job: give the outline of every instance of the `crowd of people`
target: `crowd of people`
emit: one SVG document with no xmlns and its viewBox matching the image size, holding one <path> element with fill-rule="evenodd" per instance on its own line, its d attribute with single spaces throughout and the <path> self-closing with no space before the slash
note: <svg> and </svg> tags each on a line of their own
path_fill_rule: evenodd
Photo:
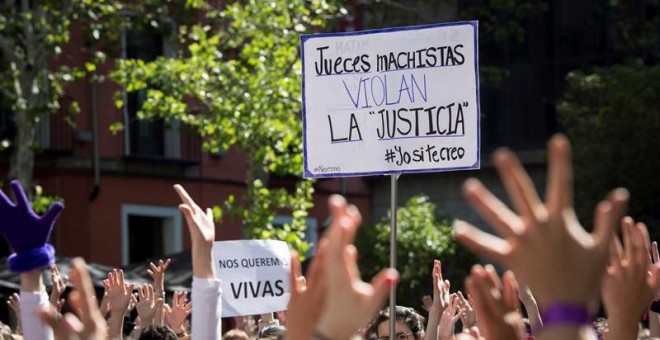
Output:
<svg viewBox="0 0 660 340">
<path fill-rule="evenodd" d="M 353 242 L 362 218 L 357 208 L 338 195 L 329 198 L 332 225 L 319 241 L 316 254 L 303 277 L 297 254 L 291 255 L 290 298 L 286 312 L 262 315 L 257 323 L 250 317 L 236 317 L 231 330 L 221 328 L 222 309 L 220 280 L 216 277 L 212 250 L 215 239 L 215 228 L 211 210 L 200 208 L 180 185 L 173 186 L 182 201 L 180 206 L 190 233 L 193 277 L 191 293 L 177 292 L 170 298 L 163 293 L 168 260 L 152 263 L 149 271 L 154 283 L 135 287 L 125 280 L 122 270 L 112 270 L 104 281 L 105 295 L 97 300 L 84 259 L 73 259 L 69 278 L 64 278 L 53 264 L 54 250 L 47 240 L 64 205 L 57 203 L 41 217 L 34 213 L 19 182 L 11 182 L 15 203 L 0 191 L 0 231 L 14 252 L 8 261 L 10 269 L 20 275 L 20 294 L 14 294 L 7 302 L 21 323 L 15 328 L 0 328 L 2 338 L 49 339 L 286 339 L 298 340 L 353 339 L 549 339 L 630 339 L 660 337 L 660 256 L 656 242 L 651 243 L 646 226 L 625 215 L 629 194 L 624 188 L 616 188 L 595 207 L 593 231 L 588 233 L 578 221 L 573 208 L 573 188 L 570 144 L 564 136 L 555 136 L 549 141 L 546 192 L 542 199 L 516 156 L 509 149 L 498 150 L 493 157 L 493 163 L 501 178 L 514 210 L 497 198 L 477 179 L 470 179 L 462 186 L 465 198 L 498 234 L 489 234 L 463 221 L 457 221 L 454 228 L 456 240 L 478 254 L 491 259 L 507 269 L 501 276 L 492 265 L 474 265 L 464 283 L 465 291 L 452 291 L 452 284 L 443 278 L 441 261 L 436 259 L 432 269 L 433 294 L 423 300 L 428 319 L 411 307 L 397 306 L 393 312 L 385 305 L 390 289 L 399 282 L 399 274 L 394 268 L 385 268 L 369 282 L 362 281 L 357 263 L 357 250 Z M 41 273 L 49 267 L 53 285 L 48 295 Z M 602 303 L 607 317 L 594 320 Z M 68 283 L 73 289 L 66 300 L 61 299 Z M 394 334 L 390 333 L 390 318 L 395 320 Z M 70 312 L 61 314 L 63 307 Z"/>
</svg>

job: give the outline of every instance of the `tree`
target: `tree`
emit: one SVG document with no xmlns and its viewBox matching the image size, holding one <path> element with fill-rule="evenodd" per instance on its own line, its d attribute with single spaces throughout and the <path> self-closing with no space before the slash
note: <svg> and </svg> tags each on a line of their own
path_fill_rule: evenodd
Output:
<svg viewBox="0 0 660 340">
<path fill-rule="evenodd" d="M 572 141 L 575 172 L 576 192 L 576 203 L 581 217 L 589 217 L 593 206 L 614 187 L 621 186 L 628 188 L 631 192 L 632 198 L 628 212 L 637 219 L 648 222 L 660 222 L 660 177 L 660 160 L 657 156 L 660 149 L 660 140 L 657 135 L 660 130 L 660 110 L 657 105 L 660 100 L 660 85 L 657 80 L 660 75 L 660 66 L 650 66 L 639 63 L 629 63 L 603 68 L 598 68 L 590 72 L 576 71 L 569 74 L 566 80 L 566 89 L 558 108 L 561 122 Z"/>
<path fill-rule="evenodd" d="M 126 3 L 108 0 L 59 0 L 37 1 L 20 0 L 16 1 L 5 1 L 0 4 L 0 91 L 1 105 L 7 107 L 12 111 L 16 137 L 11 141 L 3 141 L 4 145 L 10 144 L 11 150 L 8 178 L 18 178 L 28 188 L 32 180 L 34 164 L 35 138 L 37 123 L 47 115 L 60 111 L 60 100 L 67 84 L 82 80 L 93 82 L 103 81 L 105 77 L 95 72 L 98 64 L 105 62 L 107 52 L 116 51 L 115 44 L 122 28 L 132 24 L 141 25 L 148 23 L 157 23 L 160 18 L 167 16 L 169 6 L 157 0 L 146 0 Z M 83 51 L 72 51 L 68 45 L 74 24 L 78 24 L 87 44 Z M 67 65 L 68 54 L 82 53 L 88 57 L 83 64 Z M 79 112 L 78 104 L 74 102 L 66 109 L 72 114 Z"/>
<path fill-rule="evenodd" d="M 453 237 L 452 218 L 438 211 L 437 207 L 426 195 L 413 196 L 402 206 L 397 211 L 397 269 L 400 273 L 400 283 L 397 289 L 397 303 L 413 307 L 420 306 L 422 296 L 432 294 L 432 279 L 431 274 L 434 259 L 441 259 L 444 278 L 451 281 L 453 290 L 460 289 L 464 279 L 467 275 L 472 264 L 476 263 L 477 259 L 467 250 L 458 246 Z M 389 266 L 390 220 L 391 213 L 389 212 L 379 223 L 372 227 L 368 226 L 363 226 L 356 237 L 358 249 L 370 249 L 359 254 L 359 262 L 361 270 L 366 277 L 371 277 L 384 267 Z"/>
<path fill-rule="evenodd" d="M 633 1 L 618 1 L 602 6 L 603 15 L 608 19 L 607 33 L 609 65 L 570 72 L 566 78 L 565 91 L 557 106 L 560 121 L 573 143 L 576 190 L 576 208 L 582 219 L 588 221 L 597 202 L 612 188 L 622 186 L 630 189 L 632 197 L 629 208 L 630 215 L 652 226 L 660 222 L 660 181 L 657 176 L 660 170 L 660 161 L 657 157 L 660 140 L 656 137 L 660 127 L 660 111 L 657 106 L 660 96 L 660 86 L 656 80 L 660 73 L 658 48 L 660 37 L 657 28 L 660 21 L 660 4 L 656 1 L 637 2 Z M 650 229 L 651 234 L 659 235 L 657 230 Z"/>
<path fill-rule="evenodd" d="M 297 179 L 294 190 L 269 187 L 269 179 L 274 175 L 294 178 L 302 173 L 301 80 L 301 63 L 299 59 L 299 35 L 321 29 L 342 10 L 331 0 L 276 0 L 265 3 L 255 0 L 232 2 L 222 9 L 209 8 L 202 0 L 188 2 L 207 13 L 203 22 L 180 26 L 179 34 L 181 50 L 176 58 L 159 58 L 151 62 L 139 60 L 119 60 L 112 77 L 128 91 L 146 90 L 146 99 L 137 116 L 142 119 L 162 118 L 166 120 L 177 120 L 197 128 L 204 140 L 204 147 L 211 152 L 235 147 L 245 152 L 248 158 L 247 185 L 244 201 L 230 196 L 225 207 L 231 207 L 232 215 L 242 219 L 247 238 L 266 238 L 275 237 L 287 241 L 303 255 L 308 246 L 302 239 L 307 211 L 311 206 L 312 181 Z M 273 210 L 278 208 L 291 210 L 295 221 L 281 229 L 272 227 Z"/>
</svg>

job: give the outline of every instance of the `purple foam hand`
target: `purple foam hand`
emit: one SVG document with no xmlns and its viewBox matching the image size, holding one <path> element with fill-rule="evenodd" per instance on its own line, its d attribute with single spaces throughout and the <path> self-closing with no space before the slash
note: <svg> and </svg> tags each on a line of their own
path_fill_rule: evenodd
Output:
<svg viewBox="0 0 660 340">
<path fill-rule="evenodd" d="M 0 233 L 6 240 L 10 247 L 15 252 L 8 258 L 9 269 L 14 272 L 25 272 L 33 269 L 46 267 L 54 262 L 55 249 L 47 243 L 54 225 L 64 207 L 61 201 L 53 204 L 43 216 L 39 216 L 34 212 L 19 180 L 13 180 L 10 184 L 16 200 L 15 205 L 0 189 Z"/>
</svg>

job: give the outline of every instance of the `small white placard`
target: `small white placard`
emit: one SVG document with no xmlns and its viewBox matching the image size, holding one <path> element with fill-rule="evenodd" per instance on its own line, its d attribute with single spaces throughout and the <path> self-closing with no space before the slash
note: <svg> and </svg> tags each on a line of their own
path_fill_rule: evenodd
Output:
<svg viewBox="0 0 660 340">
<path fill-rule="evenodd" d="M 286 310 L 290 294 L 289 280 L 290 266 L 290 252 L 286 242 L 271 240 L 241 240 L 239 241 L 225 241 L 215 242 L 213 249 L 217 277 L 222 280 L 222 316 L 227 317 L 262 314 L 272 312 Z"/>
</svg>

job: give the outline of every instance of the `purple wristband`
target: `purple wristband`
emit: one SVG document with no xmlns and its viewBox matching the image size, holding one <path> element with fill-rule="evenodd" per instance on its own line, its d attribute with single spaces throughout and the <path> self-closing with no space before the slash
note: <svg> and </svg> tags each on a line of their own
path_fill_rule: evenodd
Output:
<svg viewBox="0 0 660 340">
<path fill-rule="evenodd" d="M 19 253 L 13 253 L 8 258 L 8 266 L 11 272 L 17 273 L 21 273 L 36 269 L 43 268 L 55 263 L 55 250 L 53 246 L 47 243 L 44 246 Z"/>
<path fill-rule="evenodd" d="M 541 319 L 542 320 L 544 329 L 552 327 L 568 325 L 578 326 L 587 325 L 591 325 L 593 321 L 593 318 L 586 307 L 582 305 L 566 303 L 555 303 L 542 310 Z"/>
</svg>

